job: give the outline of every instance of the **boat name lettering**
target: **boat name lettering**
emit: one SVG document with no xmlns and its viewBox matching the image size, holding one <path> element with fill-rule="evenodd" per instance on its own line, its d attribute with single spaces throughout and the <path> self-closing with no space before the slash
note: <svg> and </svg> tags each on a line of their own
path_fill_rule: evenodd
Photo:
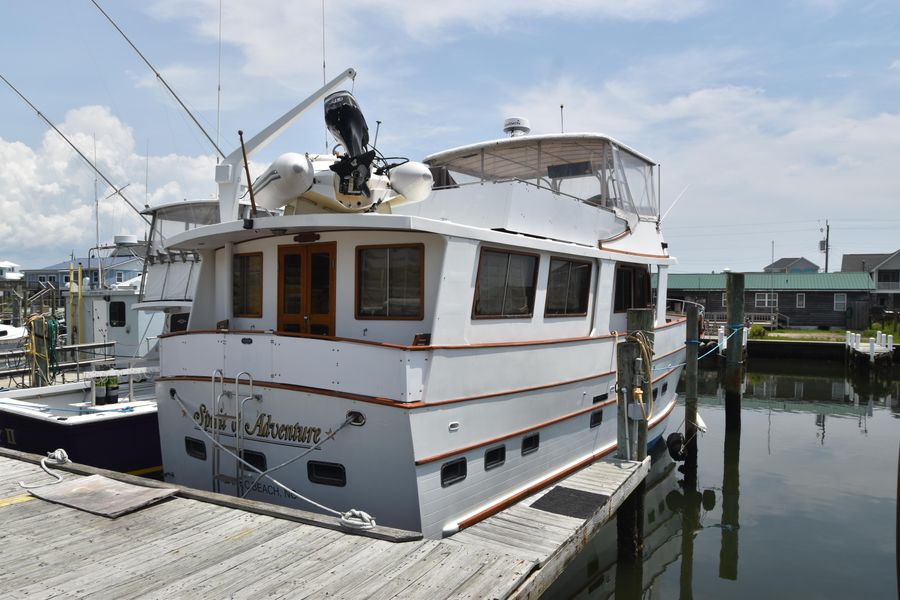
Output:
<svg viewBox="0 0 900 600">
<path fill-rule="evenodd" d="M 288 424 L 273 422 L 271 414 L 261 413 L 254 424 L 245 423 L 244 428 L 246 434 L 261 437 L 269 437 L 274 439 L 316 444 L 320 442 L 322 428 L 302 425 L 298 422 Z"/>
<path fill-rule="evenodd" d="M 244 423 L 244 433 L 251 436 L 303 443 L 318 444 L 321 439 L 322 431 L 320 427 L 305 426 L 298 422 L 291 424 L 279 423 L 273 420 L 272 415 L 267 413 L 260 413 L 254 422 Z M 229 419 L 223 414 L 217 415 L 209 411 L 205 404 L 201 404 L 197 412 L 193 414 L 194 421 L 201 425 L 205 430 L 210 430 L 214 427 L 221 431 L 226 430 L 226 423 L 230 422 L 230 429 L 233 434 L 236 430 L 236 425 L 234 419 Z"/>
</svg>

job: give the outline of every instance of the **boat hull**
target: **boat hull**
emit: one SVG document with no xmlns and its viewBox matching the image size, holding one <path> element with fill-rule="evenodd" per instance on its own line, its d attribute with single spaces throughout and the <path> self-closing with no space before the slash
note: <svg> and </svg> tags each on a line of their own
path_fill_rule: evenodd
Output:
<svg viewBox="0 0 900 600">
<path fill-rule="evenodd" d="M 71 461 L 100 468 L 144 475 L 161 474 L 162 459 L 159 444 L 159 432 L 156 414 L 152 412 L 125 416 L 107 420 L 70 425 L 63 422 L 31 417 L 0 410 L 0 445 L 20 451 L 44 455 L 59 448 L 65 449 Z"/>
</svg>

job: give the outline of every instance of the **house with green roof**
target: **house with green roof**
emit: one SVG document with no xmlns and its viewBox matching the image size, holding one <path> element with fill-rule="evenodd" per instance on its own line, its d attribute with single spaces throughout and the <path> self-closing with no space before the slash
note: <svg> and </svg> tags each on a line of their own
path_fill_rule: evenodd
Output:
<svg viewBox="0 0 900 600">
<path fill-rule="evenodd" d="M 855 272 L 813 273 L 757 272 L 745 274 L 745 292 L 744 297 L 745 313 L 755 321 L 776 322 L 783 326 L 806 328 L 859 329 L 868 326 L 869 311 L 876 286 L 868 273 Z M 726 273 L 669 273 L 668 278 L 668 298 L 692 301 L 704 305 L 707 315 L 724 314 L 727 310 L 725 294 Z"/>
</svg>

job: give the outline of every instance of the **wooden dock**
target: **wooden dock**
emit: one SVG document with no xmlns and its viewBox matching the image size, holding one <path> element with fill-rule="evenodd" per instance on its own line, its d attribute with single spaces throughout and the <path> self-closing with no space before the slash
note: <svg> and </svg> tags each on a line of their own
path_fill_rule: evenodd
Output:
<svg viewBox="0 0 900 600">
<path fill-rule="evenodd" d="M 20 487 L 19 482 L 50 481 L 39 465 L 41 457 L 0 448 L 0 589 L 7 598 L 230 598 L 534 598 L 544 591 L 649 472 L 649 457 L 641 462 L 603 459 L 450 538 L 424 541 L 418 533 L 380 527 L 356 534 L 342 530 L 332 517 L 168 484 L 70 463 L 56 470 L 69 480 L 100 474 L 115 481 L 151 489 L 175 491 L 173 496 L 114 519 L 39 499 Z"/>
</svg>

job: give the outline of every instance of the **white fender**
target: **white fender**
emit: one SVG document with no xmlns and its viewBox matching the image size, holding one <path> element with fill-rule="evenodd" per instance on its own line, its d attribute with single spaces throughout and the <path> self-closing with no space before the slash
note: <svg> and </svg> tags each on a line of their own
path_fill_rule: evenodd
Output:
<svg viewBox="0 0 900 600">
<path fill-rule="evenodd" d="M 407 162 L 390 170 L 389 175 L 391 188 L 401 196 L 389 198 L 389 203 L 394 206 L 421 201 L 428 197 L 433 187 L 433 179 L 429 167 L 419 162 Z"/>
<path fill-rule="evenodd" d="M 280 208 L 293 199 L 298 197 L 310 189 L 313 183 L 314 175 L 313 166 L 308 156 L 297 153 L 285 153 L 280 156 L 270 165 L 265 174 L 259 177 L 253 184 L 255 200 L 257 205 L 270 210 Z"/>
</svg>

